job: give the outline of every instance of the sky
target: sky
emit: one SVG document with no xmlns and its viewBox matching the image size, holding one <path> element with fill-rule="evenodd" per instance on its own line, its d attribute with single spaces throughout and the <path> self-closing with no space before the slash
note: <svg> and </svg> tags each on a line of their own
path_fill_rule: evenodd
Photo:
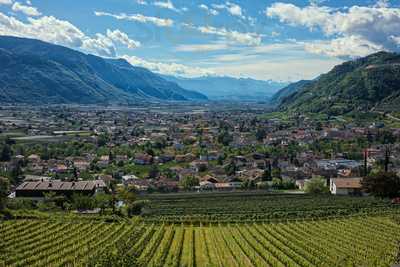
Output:
<svg viewBox="0 0 400 267">
<path fill-rule="evenodd" d="M 400 0 L 229 0 L 28 0 L 0 0 L 0 35 L 8 35 L 38 39 L 104 57 L 125 59 L 133 65 L 145 67 L 157 73 L 187 77 L 194 77 L 208 75 L 228 76 L 289 82 L 304 79 L 312 79 L 344 61 L 364 56 L 381 50 L 392 51 L 400 51 Z"/>
</svg>

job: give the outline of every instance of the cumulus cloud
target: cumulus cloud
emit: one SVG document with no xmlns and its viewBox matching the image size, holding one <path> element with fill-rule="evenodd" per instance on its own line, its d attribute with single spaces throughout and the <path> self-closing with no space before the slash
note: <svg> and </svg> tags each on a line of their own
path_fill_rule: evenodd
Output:
<svg viewBox="0 0 400 267">
<path fill-rule="evenodd" d="M 125 55 L 121 57 L 128 61 L 132 65 L 146 68 L 154 72 L 162 74 L 169 75 L 188 77 L 195 77 L 215 74 L 212 71 L 205 69 L 197 67 L 193 67 L 175 63 L 170 63 L 154 62 L 145 60 L 135 56 L 131 56 Z"/>
<path fill-rule="evenodd" d="M 383 46 L 368 41 L 362 38 L 355 36 L 349 36 L 347 37 L 337 38 L 330 41 L 319 41 L 305 44 L 305 50 L 312 53 L 320 54 L 324 54 L 329 56 L 336 57 L 360 56 L 366 56 L 372 53 L 379 51 L 384 50 Z"/>
<path fill-rule="evenodd" d="M 202 4 L 198 6 L 199 8 L 204 10 L 210 15 L 211 15 L 215 16 L 219 14 L 219 12 L 217 10 L 210 8 L 206 5 L 204 4 Z"/>
<path fill-rule="evenodd" d="M 161 8 L 168 9 L 178 12 L 179 12 L 179 11 L 170 0 L 166 0 L 168 1 L 157 1 L 153 3 L 153 5 Z"/>
<path fill-rule="evenodd" d="M 213 4 L 212 7 L 216 9 L 224 9 L 228 11 L 231 15 L 241 17 L 239 18 L 245 19 L 244 15 L 243 17 L 243 12 L 241 7 L 238 5 L 229 1 L 224 4 Z"/>
<path fill-rule="evenodd" d="M 71 47 L 79 47 L 82 45 L 82 41 L 85 37 L 85 34 L 76 27 L 67 21 L 59 20 L 51 16 L 45 16 L 37 19 L 29 18 L 27 23 L 22 22 L 13 17 L 10 17 L 0 12 L 0 35 L 8 35 L 22 37 L 35 38 L 57 44 L 64 45 Z"/>
<path fill-rule="evenodd" d="M 52 16 L 44 16 L 36 19 L 34 18 L 28 18 L 27 22 L 23 22 L 13 17 L 8 16 L 0 12 L 0 35 L 5 35 L 38 39 L 55 44 L 66 46 L 72 48 L 80 49 L 100 56 L 115 57 L 116 55 L 116 50 L 114 42 L 123 44 L 130 48 L 138 47 L 140 43 L 129 38 L 126 34 L 118 30 L 112 31 L 107 29 L 107 36 L 99 33 L 92 37 L 90 37 L 85 34 L 78 28 L 69 22 L 68 21 L 60 20 Z"/>
<path fill-rule="evenodd" d="M 313 30 L 319 29 L 328 37 L 334 37 L 335 39 L 329 42 L 317 42 L 316 44 L 308 46 L 309 51 L 334 56 L 346 56 L 355 57 L 382 50 L 399 50 L 399 42 L 395 41 L 400 34 L 400 8 L 390 7 L 387 1 L 378 1 L 376 5 L 367 7 L 365 6 L 353 6 L 345 10 L 338 10 L 323 6 L 312 5 L 304 7 L 299 7 L 292 4 L 282 3 L 276 3 L 266 9 L 266 16 L 278 18 L 281 22 L 296 26 L 303 26 Z"/>
<path fill-rule="evenodd" d="M 130 39 L 127 34 L 117 29 L 117 30 L 112 31 L 108 29 L 107 30 L 107 37 L 111 40 L 115 42 L 120 43 L 127 46 L 128 48 L 132 49 L 137 48 L 141 46 L 141 43 L 137 41 Z"/>
<path fill-rule="evenodd" d="M 118 14 L 114 14 L 105 12 L 101 12 L 97 11 L 95 13 L 96 16 L 107 16 L 112 17 L 119 20 L 134 21 L 135 21 L 143 23 L 151 23 L 157 26 L 162 27 L 168 27 L 172 26 L 174 22 L 170 19 L 161 19 L 163 18 L 145 16 L 141 14 L 133 14 L 129 15 L 124 13 Z"/>
<path fill-rule="evenodd" d="M 144 0 L 136 0 L 136 3 L 140 5 L 148 5 L 148 3 Z"/>
<path fill-rule="evenodd" d="M 21 12 L 27 15 L 28 16 L 40 16 L 41 14 L 36 7 L 31 6 L 27 6 L 22 4 L 18 2 L 15 2 L 12 6 L 12 10 L 16 12 Z"/>
<path fill-rule="evenodd" d="M 99 33 L 97 33 L 95 37 L 96 38 L 85 38 L 82 40 L 82 44 L 80 48 L 86 51 L 97 55 L 109 57 L 115 57 L 116 55 L 116 49 L 111 39 L 104 35 Z"/>
<path fill-rule="evenodd" d="M 254 33 L 249 32 L 245 33 L 240 32 L 232 30 L 229 30 L 225 28 L 218 28 L 210 26 L 201 26 L 197 27 L 192 25 L 186 24 L 182 25 L 195 30 L 196 30 L 204 34 L 206 34 L 218 36 L 223 38 L 236 44 L 253 46 L 260 45 L 262 40 L 261 39 L 261 35 Z"/>
<path fill-rule="evenodd" d="M 0 5 L 11 5 L 13 3 L 12 0 L 0 0 Z"/>
</svg>

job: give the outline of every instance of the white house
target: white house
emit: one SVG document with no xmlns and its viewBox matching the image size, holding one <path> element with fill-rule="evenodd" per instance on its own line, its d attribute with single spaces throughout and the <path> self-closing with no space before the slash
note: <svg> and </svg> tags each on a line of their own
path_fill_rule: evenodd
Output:
<svg viewBox="0 0 400 267">
<path fill-rule="evenodd" d="M 336 195 L 361 195 L 363 194 L 362 190 L 362 186 L 361 184 L 362 178 L 332 178 L 330 181 L 330 190 L 331 194 Z"/>
<path fill-rule="evenodd" d="M 122 180 L 125 185 L 130 183 L 131 182 L 135 180 L 136 180 L 140 179 L 136 176 L 134 175 L 124 175 L 123 177 L 122 175 Z"/>
</svg>

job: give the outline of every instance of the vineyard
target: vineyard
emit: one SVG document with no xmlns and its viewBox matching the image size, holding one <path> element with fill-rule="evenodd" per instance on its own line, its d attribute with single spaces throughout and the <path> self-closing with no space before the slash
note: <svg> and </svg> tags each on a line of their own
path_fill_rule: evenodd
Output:
<svg viewBox="0 0 400 267">
<path fill-rule="evenodd" d="M 292 194 L 250 193 L 211 193 L 199 194 L 194 193 L 184 195 L 180 194 L 158 195 L 149 196 L 150 203 L 144 212 L 144 218 L 149 222 L 164 222 L 168 223 L 179 222 L 194 224 L 220 222 L 249 222 L 247 223 L 286 220 L 290 219 L 319 218 L 345 216 L 400 213 L 400 207 L 391 205 L 390 200 L 384 200 L 371 197 L 327 196 L 298 195 Z"/>
<path fill-rule="evenodd" d="M 85 266 L 90 257 L 113 248 L 114 244 L 123 240 L 129 245 L 129 253 L 135 256 L 140 266 L 294 266 L 391 266 L 395 261 L 398 252 L 400 233 L 400 225 L 389 217 L 382 216 L 376 217 L 370 216 L 327 220 L 287 222 L 288 223 L 208 224 L 199 226 L 172 224 L 151 224 L 135 221 L 116 223 L 78 221 L 36 220 L 27 220 L 5 221 L 0 224 L 0 266 Z"/>
</svg>

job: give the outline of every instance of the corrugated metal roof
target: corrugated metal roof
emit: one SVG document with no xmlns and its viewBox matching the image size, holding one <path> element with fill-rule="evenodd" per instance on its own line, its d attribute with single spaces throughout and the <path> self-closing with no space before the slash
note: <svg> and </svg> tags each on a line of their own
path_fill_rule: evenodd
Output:
<svg viewBox="0 0 400 267">
<path fill-rule="evenodd" d="M 16 190 L 21 192 L 22 190 L 26 191 L 45 190 L 50 191 L 71 190 L 84 191 L 88 190 L 92 190 L 98 187 L 104 187 L 106 186 L 104 182 L 100 180 L 93 180 L 89 181 L 66 182 L 62 181 L 54 181 L 32 182 L 25 182 L 18 186 Z"/>
</svg>

